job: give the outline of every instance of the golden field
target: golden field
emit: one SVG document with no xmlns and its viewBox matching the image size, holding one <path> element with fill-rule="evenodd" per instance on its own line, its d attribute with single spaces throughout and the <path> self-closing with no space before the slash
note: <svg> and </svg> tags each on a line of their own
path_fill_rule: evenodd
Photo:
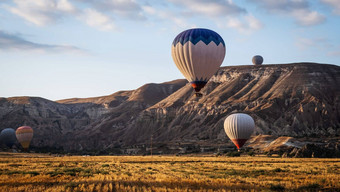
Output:
<svg viewBox="0 0 340 192">
<path fill-rule="evenodd" d="M 340 159 L 297 159 L 262 157 L 220 157 L 156 156 L 72 156 L 56 157 L 47 155 L 26 153 L 4 153 L 0 154 L 0 191 L 340 191 Z"/>
</svg>

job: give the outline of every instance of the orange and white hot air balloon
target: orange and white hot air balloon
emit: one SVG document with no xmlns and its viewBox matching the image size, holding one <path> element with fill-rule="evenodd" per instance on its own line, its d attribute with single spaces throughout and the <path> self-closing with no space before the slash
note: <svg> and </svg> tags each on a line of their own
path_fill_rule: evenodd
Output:
<svg viewBox="0 0 340 192">
<path fill-rule="evenodd" d="M 230 115 L 225 119 L 224 124 L 224 129 L 227 135 L 236 146 L 239 150 L 245 143 L 250 137 L 254 131 L 255 127 L 255 125 L 254 121 L 252 117 L 246 114 L 242 113 L 236 113 L 231 115 Z"/>
<path fill-rule="evenodd" d="M 22 126 L 18 128 L 17 127 L 16 134 L 17 139 L 24 149 L 27 150 L 29 147 L 31 141 L 33 137 L 33 129 L 31 127 L 27 126 Z"/>
</svg>

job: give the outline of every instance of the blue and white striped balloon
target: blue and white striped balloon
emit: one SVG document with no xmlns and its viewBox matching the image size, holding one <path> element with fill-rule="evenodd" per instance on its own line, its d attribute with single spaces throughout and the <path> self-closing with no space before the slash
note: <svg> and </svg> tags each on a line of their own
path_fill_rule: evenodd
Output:
<svg viewBox="0 0 340 192">
<path fill-rule="evenodd" d="M 213 31 L 208 29 L 199 28 L 195 28 L 184 31 L 178 35 L 174 40 L 172 44 L 172 57 L 177 67 L 180 71 L 191 84 L 197 93 L 205 86 L 208 81 L 217 71 L 221 65 L 224 59 L 226 50 L 224 41 L 220 35 Z"/>
</svg>

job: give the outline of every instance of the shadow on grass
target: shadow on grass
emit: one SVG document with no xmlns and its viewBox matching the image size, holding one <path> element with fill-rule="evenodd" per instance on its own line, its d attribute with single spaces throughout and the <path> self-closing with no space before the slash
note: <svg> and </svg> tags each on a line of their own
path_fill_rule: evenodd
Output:
<svg viewBox="0 0 340 192">
<path fill-rule="evenodd" d="M 206 183 L 197 182 L 181 181 L 130 181 L 122 180 L 102 181 L 98 180 L 96 181 L 86 181 L 76 182 L 72 181 L 68 182 L 19 182 L 15 183 L 7 182 L 0 183 L 1 186 L 14 187 L 29 185 L 32 186 L 43 186 L 52 188 L 56 186 L 65 186 L 65 188 L 71 188 L 76 189 L 80 185 L 90 186 L 91 185 L 99 185 L 103 186 L 105 185 L 112 184 L 113 188 L 130 187 L 134 187 L 138 189 L 149 188 L 153 187 L 158 188 L 177 189 L 206 190 L 219 190 L 223 189 L 230 190 L 230 189 L 235 190 L 247 190 L 245 191 L 252 190 L 258 191 L 264 188 L 257 187 L 250 184 L 234 184 L 230 185 L 224 184 L 219 183 L 214 185 Z"/>
</svg>

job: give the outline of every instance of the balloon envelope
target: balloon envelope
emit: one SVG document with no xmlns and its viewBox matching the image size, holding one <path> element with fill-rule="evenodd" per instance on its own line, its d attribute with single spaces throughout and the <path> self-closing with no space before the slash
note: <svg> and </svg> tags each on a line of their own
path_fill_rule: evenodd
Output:
<svg viewBox="0 0 340 192">
<path fill-rule="evenodd" d="M 15 130 L 11 128 L 5 128 L 5 129 L 1 131 L 0 136 L 0 140 L 5 144 L 6 144 L 7 147 L 11 148 L 17 140 L 16 137 Z"/>
<path fill-rule="evenodd" d="M 224 124 L 224 129 L 227 135 L 236 146 L 239 150 L 241 148 L 250 137 L 253 132 L 255 128 L 255 124 L 253 118 L 250 116 L 246 114 L 242 113 L 236 113 L 231 115 L 230 115 L 225 119 Z"/>
<path fill-rule="evenodd" d="M 196 29 L 191 29 L 181 32 L 173 41 L 171 50 L 173 59 L 177 67 L 184 76 L 191 84 L 197 93 L 203 88 L 212 75 L 214 75 L 219 68 L 222 63 L 224 59 L 226 50 L 224 41 L 220 35 L 213 31 L 208 29 L 198 28 L 194 28 Z"/>
<path fill-rule="evenodd" d="M 256 65 L 261 65 L 263 62 L 263 57 L 259 55 L 255 55 L 252 59 L 253 64 Z"/>
<path fill-rule="evenodd" d="M 18 128 L 17 128 L 16 132 L 16 136 L 19 142 L 22 146 L 24 149 L 28 149 L 31 141 L 33 137 L 33 129 L 31 127 L 27 126 L 22 126 Z"/>
</svg>

